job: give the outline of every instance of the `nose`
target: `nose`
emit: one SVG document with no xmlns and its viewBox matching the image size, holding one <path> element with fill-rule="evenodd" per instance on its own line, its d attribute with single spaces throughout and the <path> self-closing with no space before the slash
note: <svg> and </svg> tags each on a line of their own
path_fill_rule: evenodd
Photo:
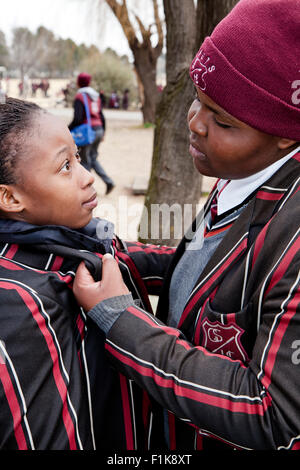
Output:
<svg viewBox="0 0 300 470">
<path fill-rule="evenodd" d="M 94 184 L 95 179 L 91 172 L 86 169 L 82 164 L 78 162 L 79 173 L 80 179 L 80 184 L 82 188 L 85 188 Z"/>
<path fill-rule="evenodd" d="M 208 130 L 206 119 L 207 118 L 206 113 L 206 112 L 203 105 L 197 100 L 195 100 L 192 104 L 189 110 L 188 115 L 188 122 L 189 128 L 191 132 L 206 138 Z"/>
</svg>

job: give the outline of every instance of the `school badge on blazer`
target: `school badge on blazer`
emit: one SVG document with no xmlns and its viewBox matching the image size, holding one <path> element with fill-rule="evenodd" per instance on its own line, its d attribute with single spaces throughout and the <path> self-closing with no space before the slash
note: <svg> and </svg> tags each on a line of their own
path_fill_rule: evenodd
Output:
<svg viewBox="0 0 300 470">
<path fill-rule="evenodd" d="M 224 325 L 217 321 L 212 322 L 207 319 L 205 319 L 202 325 L 202 330 L 204 334 L 202 346 L 212 353 L 225 355 L 234 360 L 241 360 L 244 362 L 248 362 L 248 357 L 242 345 L 240 340 L 244 330 L 237 325 L 232 323 Z"/>
</svg>

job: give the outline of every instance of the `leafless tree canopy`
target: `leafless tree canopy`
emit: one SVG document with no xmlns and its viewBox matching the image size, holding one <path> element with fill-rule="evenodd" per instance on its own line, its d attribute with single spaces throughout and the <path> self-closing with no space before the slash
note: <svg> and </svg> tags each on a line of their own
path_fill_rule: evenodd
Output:
<svg viewBox="0 0 300 470">
<path fill-rule="evenodd" d="M 6 47 L 6 64 L 2 64 L 0 59 L 0 65 L 5 65 L 11 70 L 19 71 L 21 79 L 26 75 L 31 75 L 64 76 L 71 77 L 83 59 L 90 56 L 100 55 L 100 51 L 94 46 L 87 46 L 83 44 L 77 45 L 72 39 L 63 39 L 55 36 L 53 32 L 42 26 L 34 33 L 25 27 L 14 28 L 11 48 Z M 1 36 L 0 38 L 0 55 L 1 53 Z"/>
</svg>

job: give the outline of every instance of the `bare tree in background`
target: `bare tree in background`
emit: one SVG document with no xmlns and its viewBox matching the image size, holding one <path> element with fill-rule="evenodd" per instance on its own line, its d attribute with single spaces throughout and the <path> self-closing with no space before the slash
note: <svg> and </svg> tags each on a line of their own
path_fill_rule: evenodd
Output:
<svg viewBox="0 0 300 470">
<path fill-rule="evenodd" d="M 8 46 L 7 46 L 5 34 L 0 30 L 0 66 L 7 66 L 9 62 L 9 53 Z"/>
<path fill-rule="evenodd" d="M 20 77 L 23 82 L 24 76 L 29 73 L 30 70 L 35 61 L 36 57 L 36 47 L 35 35 L 27 28 L 23 27 L 13 28 L 13 38 L 11 50 L 12 58 L 12 62 L 15 67 L 19 69 L 20 73 Z"/>
<path fill-rule="evenodd" d="M 184 218 L 180 218 L 184 211 L 184 207 L 189 207 L 190 211 L 186 214 L 190 220 L 194 217 L 201 194 L 201 177 L 194 167 L 191 157 L 188 152 L 189 146 L 189 132 L 187 124 L 187 113 L 195 95 L 195 91 L 193 83 L 189 76 L 188 70 L 193 57 L 203 41 L 204 37 L 210 34 L 216 25 L 231 9 L 237 2 L 237 0 L 177 0 L 164 0 L 164 7 L 167 30 L 167 84 L 157 108 L 155 133 L 151 175 L 145 201 L 145 207 L 140 226 L 140 241 L 176 246 L 184 230 Z M 174 216 L 168 228 L 171 235 L 164 236 L 161 220 L 159 235 L 153 239 L 150 228 L 156 225 L 152 219 L 152 209 L 159 205 L 166 205 L 174 210 Z"/>
<path fill-rule="evenodd" d="M 147 27 L 143 24 L 141 17 L 136 14 L 134 15 L 140 31 L 136 30 L 129 17 L 129 12 L 127 4 L 127 0 L 122 0 L 119 2 L 116 0 L 105 0 L 120 23 L 126 37 L 134 58 L 134 64 L 139 84 L 142 89 L 142 108 L 144 123 L 148 122 L 153 123 L 155 119 L 156 106 L 159 98 L 159 94 L 156 83 L 156 70 L 157 60 L 162 51 L 164 38 L 163 31 L 163 22 L 160 18 L 158 4 L 157 0 L 152 0 L 154 15 L 154 24 Z M 156 45 L 152 46 L 152 40 L 155 33 L 157 34 L 157 41 Z M 155 31 L 152 29 L 155 25 Z M 140 34 L 141 40 L 138 38 Z"/>
</svg>

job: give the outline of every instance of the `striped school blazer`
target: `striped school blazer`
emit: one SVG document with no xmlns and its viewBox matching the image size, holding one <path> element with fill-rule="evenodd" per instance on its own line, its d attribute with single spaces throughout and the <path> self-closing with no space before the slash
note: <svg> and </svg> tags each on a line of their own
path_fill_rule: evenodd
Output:
<svg viewBox="0 0 300 470">
<path fill-rule="evenodd" d="M 300 443 L 300 190 L 300 153 L 298 153 L 257 190 L 245 208 L 230 228 L 195 284 L 184 309 L 177 330 L 166 326 L 170 280 L 176 265 L 189 244 L 194 232 L 209 209 L 214 196 L 214 190 L 190 231 L 179 244 L 165 279 L 156 318 L 137 306 L 129 307 L 113 325 L 106 338 L 106 349 L 114 365 L 151 394 L 159 405 L 157 410 L 158 428 L 163 426 L 163 409 L 168 410 L 168 441 L 171 449 L 212 449 L 232 447 L 242 449 L 300 449 Z"/>
<path fill-rule="evenodd" d="M 105 251 L 99 239 L 62 227 L 37 227 L 17 222 L 0 220 L 0 450 L 95 450 L 106 451 L 147 450 L 151 425 L 151 404 L 148 396 L 137 385 L 113 368 L 107 359 L 104 347 L 105 337 L 76 302 L 72 289 L 75 273 L 80 262 L 84 259 L 95 276 L 99 270 L 100 260 Z M 124 245 L 119 249 L 114 238 L 108 248 L 118 261 L 126 284 L 141 307 L 150 311 L 151 307 L 147 292 L 147 284 L 154 293 L 159 288 L 165 270 L 174 251 L 168 248 L 164 250 L 132 243 L 131 248 L 140 265 L 153 274 L 143 281 Z"/>
</svg>

